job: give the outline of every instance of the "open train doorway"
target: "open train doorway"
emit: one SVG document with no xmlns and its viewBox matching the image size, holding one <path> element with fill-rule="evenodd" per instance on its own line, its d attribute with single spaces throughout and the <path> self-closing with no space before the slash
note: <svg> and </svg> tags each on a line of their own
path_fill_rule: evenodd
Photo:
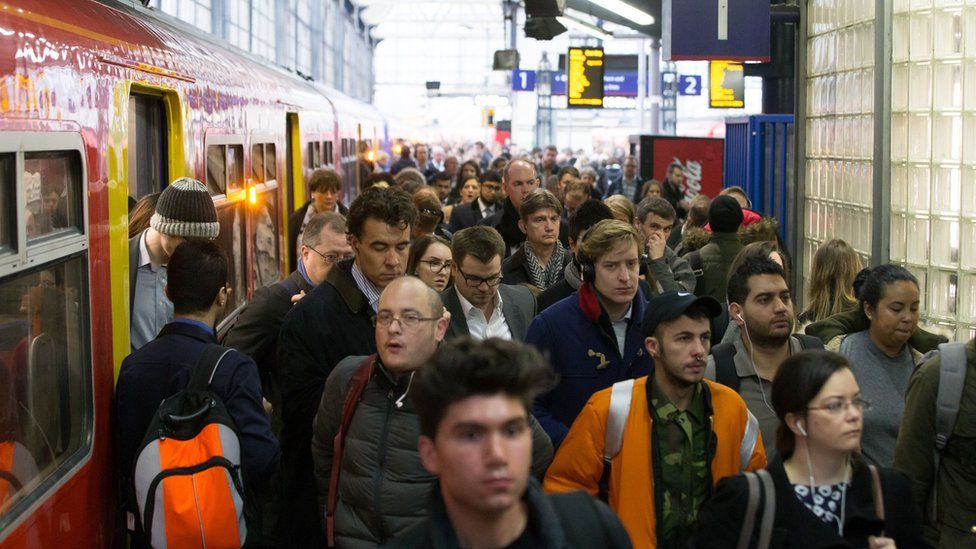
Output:
<svg viewBox="0 0 976 549">
<path fill-rule="evenodd" d="M 161 96 L 138 93 L 132 93 L 129 98 L 128 157 L 128 189 L 130 204 L 148 194 L 161 192 L 169 182 L 167 140 L 168 132 L 165 100 Z"/>
</svg>

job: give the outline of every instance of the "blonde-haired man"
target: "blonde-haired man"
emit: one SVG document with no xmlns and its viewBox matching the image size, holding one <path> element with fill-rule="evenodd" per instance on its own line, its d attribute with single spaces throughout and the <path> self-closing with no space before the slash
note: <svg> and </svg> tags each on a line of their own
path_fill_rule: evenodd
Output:
<svg viewBox="0 0 976 549">
<path fill-rule="evenodd" d="M 646 375 L 652 363 L 642 347 L 641 327 L 646 301 L 638 287 L 640 258 L 639 253 L 644 240 L 634 226 L 617 220 L 603 220 L 588 231 L 578 249 L 583 283 L 576 293 L 556 303 L 537 316 L 529 327 L 525 342 L 535 345 L 549 358 L 552 366 L 562 379 L 556 388 L 536 400 L 533 413 L 550 436 L 556 448 L 561 443 L 573 421 L 591 395 L 622 380 Z"/>
</svg>

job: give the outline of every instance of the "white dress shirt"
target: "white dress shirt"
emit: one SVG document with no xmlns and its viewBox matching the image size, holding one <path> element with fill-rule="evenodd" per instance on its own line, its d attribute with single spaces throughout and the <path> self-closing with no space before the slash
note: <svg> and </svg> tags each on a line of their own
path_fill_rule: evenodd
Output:
<svg viewBox="0 0 976 549">
<path fill-rule="evenodd" d="M 512 334 L 502 311 L 503 302 L 500 294 L 496 289 L 495 298 L 495 304 L 491 318 L 486 320 L 484 312 L 470 303 L 455 287 L 468 327 L 469 333 L 474 339 L 479 340 L 495 337 L 507 340 L 512 340 Z"/>
</svg>

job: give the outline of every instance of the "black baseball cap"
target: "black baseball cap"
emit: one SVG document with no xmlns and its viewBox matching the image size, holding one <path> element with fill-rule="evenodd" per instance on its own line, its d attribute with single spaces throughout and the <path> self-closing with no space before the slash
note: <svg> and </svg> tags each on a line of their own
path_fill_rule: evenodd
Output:
<svg viewBox="0 0 976 549">
<path fill-rule="evenodd" d="M 653 335 L 657 327 L 660 323 L 669 321 L 678 317 L 695 304 L 702 304 L 710 318 L 714 318 L 721 314 L 723 308 L 718 301 L 709 296 L 697 296 L 693 293 L 674 291 L 668 291 L 660 294 L 652 299 L 647 305 L 642 324 L 642 332 L 645 338 Z"/>
</svg>

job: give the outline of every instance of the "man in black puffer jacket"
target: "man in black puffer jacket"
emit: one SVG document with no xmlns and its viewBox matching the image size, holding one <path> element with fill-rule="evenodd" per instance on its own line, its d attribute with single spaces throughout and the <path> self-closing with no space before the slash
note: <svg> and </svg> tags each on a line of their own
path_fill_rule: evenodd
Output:
<svg viewBox="0 0 976 549">
<path fill-rule="evenodd" d="M 425 504 L 436 482 L 436 477 L 424 470 L 417 452 L 420 427 L 413 403 L 408 397 L 415 371 L 431 357 L 444 337 L 450 320 L 438 294 L 415 277 L 405 277 L 392 282 L 383 290 L 378 305 L 375 335 L 377 354 L 369 356 L 352 356 L 340 362 L 327 380 L 313 427 L 312 449 L 316 489 L 322 518 L 326 514 L 334 472 L 333 461 L 339 459 L 333 534 L 335 545 L 343 548 L 376 547 L 423 520 L 429 514 Z M 356 373 L 364 366 L 368 369 L 368 380 L 349 419 L 341 456 L 336 456 L 335 437 L 344 421 L 343 412 L 348 392 L 356 389 Z M 538 424 L 533 424 L 533 471 L 541 477 L 551 460 L 553 451 L 550 441 Z"/>
</svg>

